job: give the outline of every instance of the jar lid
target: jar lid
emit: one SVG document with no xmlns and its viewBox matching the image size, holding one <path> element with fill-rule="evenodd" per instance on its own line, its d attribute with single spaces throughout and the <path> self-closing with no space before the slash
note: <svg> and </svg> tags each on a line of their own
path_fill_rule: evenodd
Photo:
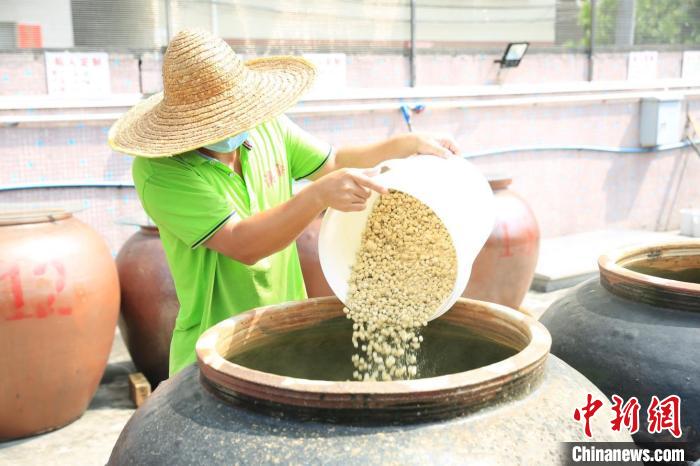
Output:
<svg viewBox="0 0 700 466">
<path fill-rule="evenodd" d="M 26 224 L 52 222 L 66 219 L 72 217 L 72 213 L 67 210 L 58 208 L 45 208 L 43 209 L 32 209 L 9 211 L 0 212 L 0 226 L 5 226 Z"/>
</svg>

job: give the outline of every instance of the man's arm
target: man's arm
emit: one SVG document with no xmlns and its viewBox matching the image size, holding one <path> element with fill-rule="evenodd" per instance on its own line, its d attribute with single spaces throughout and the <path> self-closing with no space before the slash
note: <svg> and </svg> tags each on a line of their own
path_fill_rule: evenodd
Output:
<svg viewBox="0 0 700 466">
<path fill-rule="evenodd" d="M 364 209 L 371 190 L 384 194 L 387 190 L 375 182 L 363 172 L 355 170 L 337 170 L 306 187 L 288 201 L 268 210 L 256 214 L 242 220 L 234 218 L 221 227 L 204 245 L 209 248 L 247 265 L 251 265 L 268 256 L 285 248 L 300 235 L 307 226 L 325 209 L 329 207 L 342 211 L 359 211 Z"/>
<path fill-rule="evenodd" d="M 312 174 L 309 179 L 316 180 L 336 170 L 344 168 L 366 168 L 373 167 L 387 159 L 402 158 L 419 153 L 422 154 L 433 155 L 446 158 L 459 153 L 457 146 L 451 138 L 434 136 L 418 133 L 406 133 L 376 143 L 339 148 L 316 173 Z"/>
<path fill-rule="evenodd" d="M 268 256 L 285 248 L 300 235 L 307 226 L 328 206 L 341 211 L 359 211 L 364 209 L 371 190 L 384 194 L 387 190 L 373 181 L 366 172 L 349 169 L 372 167 L 385 160 L 404 157 L 418 153 L 447 157 L 458 152 L 456 145 L 450 138 L 442 138 L 416 133 L 410 133 L 393 137 L 378 143 L 341 148 L 329 157 L 322 167 L 308 178 L 315 181 L 285 203 L 242 220 L 235 217 L 222 227 L 203 245 L 240 262 L 251 265 Z"/>
</svg>

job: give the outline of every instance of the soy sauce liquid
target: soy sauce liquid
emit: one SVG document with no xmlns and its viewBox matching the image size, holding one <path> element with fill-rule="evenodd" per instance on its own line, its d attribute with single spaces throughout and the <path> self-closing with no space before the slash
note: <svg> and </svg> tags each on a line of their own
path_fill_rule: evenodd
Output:
<svg viewBox="0 0 700 466">
<path fill-rule="evenodd" d="M 691 268 L 675 271 L 641 265 L 631 265 L 626 267 L 630 270 L 647 275 L 655 276 L 661 278 L 686 282 L 700 284 L 700 268 Z"/>
<path fill-rule="evenodd" d="M 316 380 L 337 381 L 352 380 L 353 366 L 351 358 L 355 351 L 351 343 L 352 329 L 352 322 L 344 317 L 338 317 L 306 329 L 278 334 L 267 337 L 252 348 L 235 355 L 228 360 L 232 362 L 252 369 L 284 376 Z M 429 323 L 421 332 L 424 340 L 418 353 L 418 378 L 434 377 L 466 371 L 501 361 L 517 353 L 515 349 L 484 338 L 463 327 L 437 320 Z"/>
</svg>

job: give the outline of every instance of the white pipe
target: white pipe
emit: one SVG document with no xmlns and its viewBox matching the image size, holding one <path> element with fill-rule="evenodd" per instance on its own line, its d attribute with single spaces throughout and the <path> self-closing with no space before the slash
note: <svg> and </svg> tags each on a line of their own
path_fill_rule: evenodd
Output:
<svg viewBox="0 0 700 466">
<path fill-rule="evenodd" d="M 464 159 L 517 152 L 564 151 L 576 151 L 621 153 L 625 154 L 636 153 L 649 153 L 681 149 L 700 142 L 687 139 L 677 143 L 653 147 L 617 147 L 581 145 L 560 146 L 556 145 L 544 146 L 516 146 L 485 151 L 468 153 L 463 155 Z M 115 181 L 97 180 L 91 181 L 81 180 L 67 181 L 37 182 L 21 183 L 17 184 L 0 186 L 0 192 L 31 189 L 64 188 L 102 188 L 106 187 L 121 188 L 130 188 L 134 187 L 133 183 L 126 181 Z M 302 188 L 311 182 L 308 180 L 300 180 L 293 183 L 292 188 L 295 195 Z"/>
</svg>

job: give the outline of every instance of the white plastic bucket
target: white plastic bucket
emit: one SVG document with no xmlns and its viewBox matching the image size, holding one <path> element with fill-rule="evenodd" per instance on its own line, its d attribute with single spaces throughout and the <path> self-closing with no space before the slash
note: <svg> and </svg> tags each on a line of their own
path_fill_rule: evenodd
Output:
<svg viewBox="0 0 700 466">
<path fill-rule="evenodd" d="M 452 292 L 444 301 L 430 320 L 438 317 L 447 311 L 462 294 L 469 280 L 473 263 L 492 231 L 495 222 L 492 191 L 485 177 L 472 164 L 461 158 L 443 159 L 432 156 L 415 156 L 405 159 L 391 160 L 380 165 L 381 173 L 375 176 L 374 180 L 385 187 L 410 194 L 431 208 L 442 221 L 451 236 L 457 259 L 457 272 Z M 319 259 L 324 274 L 332 290 L 342 302 L 346 302 L 350 274 L 368 217 L 380 195 L 374 192 L 368 202 L 368 208 L 360 212 L 342 212 L 329 208 L 323 219 L 319 236 Z"/>
</svg>

